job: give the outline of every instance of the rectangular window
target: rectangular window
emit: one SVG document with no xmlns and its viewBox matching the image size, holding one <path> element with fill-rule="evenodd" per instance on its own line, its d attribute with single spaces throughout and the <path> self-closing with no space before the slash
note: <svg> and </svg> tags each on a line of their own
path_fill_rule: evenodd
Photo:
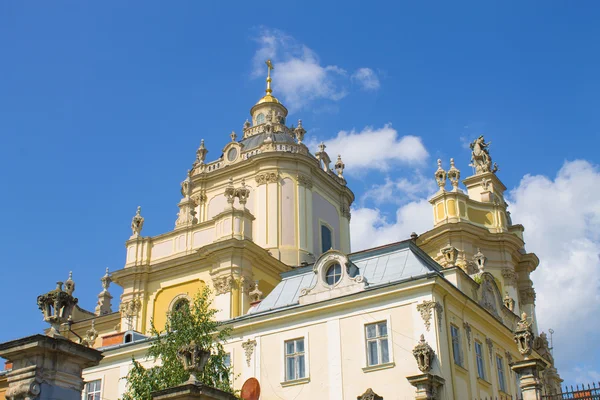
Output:
<svg viewBox="0 0 600 400">
<path fill-rule="evenodd" d="M 285 342 L 285 377 L 286 381 L 290 381 L 305 378 L 305 353 L 304 338 L 290 340 Z"/>
<path fill-rule="evenodd" d="M 506 388 L 505 377 L 503 359 L 500 355 L 496 355 L 496 362 L 498 374 L 498 381 L 500 390 L 506 393 Z"/>
<path fill-rule="evenodd" d="M 88 400 L 101 400 L 101 380 L 95 380 L 90 382 L 86 383 L 86 395 L 85 399 Z"/>
<path fill-rule="evenodd" d="M 482 379 L 485 379 L 485 371 L 483 355 L 483 347 L 481 343 L 477 341 L 474 342 L 475 348 L 476 358 L 478 377 Z"/>
<path fill-rule="evenodd" d="M 462 358 L 460 338 L 460 333 L 459 328 L 453 325 L 451 325 L 451 335 L 452 339 L 453 355 L 454 361 L 457 365 L 462 366 Z"/>
<path fill-rule="evenodd" d="M 322 253 L 324 253 L 328 251 L 333 248 L 332 237 L 332 231 L 327 226 L 323 225 L 321 225 L 321 235 Z"/>
<path fill-rule="evenodd" d="M 367 362 L 368 366 L 372 366 L 382 364 L 390 363 L 389 357 L 388 336 L 387 321 L 382 322 L 379 322 L 365 325 L 366 337 Z"/>
</svg>

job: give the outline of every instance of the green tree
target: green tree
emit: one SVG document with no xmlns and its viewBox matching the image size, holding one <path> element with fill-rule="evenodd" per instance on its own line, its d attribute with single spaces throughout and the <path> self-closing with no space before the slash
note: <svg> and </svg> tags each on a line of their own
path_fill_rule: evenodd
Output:
<svg viewBox="0 0 600 400">
<path fill-rule="evenodd" d="M 206 287 L 197 293 L 191 305 L 187 302 L 181 303 L 179 307 L 167 316 L 167 320 L 164 331 L 157 331 L 153 321 L 151 323 L 152 343 L 147 355 L 162 364 L 145 369 L 139 362 L 133 359 L 133 366 L 126 378 L 127 382 L 127 391 L 122 400 L 151 400 L 150 393 L 182 384 L 189 378 L 189 374 L 184 370 L 183 366 L 177 357 L 177 350 L 193 341 L 201 347 L 211 351 L 211 355 L 202 374 L 198 375 L 197 379 L 204 384 L 233 394 L 232 383 L 230 379 L 231 368 L 226 365 L 227 354 L 224 350 L 222 343 L 228 339 L 230 334 L 230 328 L 225 328 L 215 320 L 216 310 L 211 307 L 211 290 Z"/>
</svg>

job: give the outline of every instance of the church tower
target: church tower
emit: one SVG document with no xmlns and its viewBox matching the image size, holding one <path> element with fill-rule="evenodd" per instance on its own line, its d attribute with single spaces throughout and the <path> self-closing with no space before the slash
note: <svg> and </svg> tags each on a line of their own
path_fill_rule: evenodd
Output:
<svg viewBox="0 0 600 400">
<path fill-rule="evenodd" d="M 333 169 L 323 143 L 313 155 L 303 142 L 306 131 L 300 119 L 295 126 L 286 126 L 288 110 L 273 94 L 271 87 L 273 64 L 268 60 L 267 65 L 266 94 L 250 110 L 251 120 L 246 120 L 240 135 L 232 130 L 219 158 L 207 163 L 208 150 L 202 140 L 196 154 L 196 159 L 181 185 L 182 198 L 178 205 L 179 211 L 174 230 L 154 237 L 142 237 L 141 232 L 144 221 L 139 209 L 132 223 L 133 234 L 126 244 L 127 254 L 125 268 L 112 274 L 112 280 L 124 287 L 121 309 L 125 309 L 122 325 L 142 333 L 147 331 L 151 318 L 158 325 L 164 324 L 166 313 L 176 305 L 177 301 L 191 298 L 199 288 L 207 284 L 215 290 L 215 307 L 221 309 L 220 318 L 227 319 L 245 314 L 250 307 L 252 291 L 255 298 L 267 295 L 280 280 L 280 273 L 301 265 L 312 264 L 323 252 L 332 249 L 350 253 L 349 219 L 354 196 L 343 176 L 344 164 L 339 155 Z"/>
<path fill-rule="evenodd" d="M 537 325 L 535 315 L 535 292 L 530 275 L 538 266 L 539 260 L 535 254 L 526 252 L 523 235 L 524 227 L 519 224 L 513 224 L 504 195 L 506 188 L 496 174 L 498 168 L 491 158 L 488 144 L 481 135 L 470 146 L 472 150 L 471 165 L 475 173 L 462 181 L 466 188 L 466 193 L 459 189 L 460 171 L 454 166 L 454 159 L 450 159 L 450 168 L 446 171 L 439 160 L 435 178 L 439 188 L 438 192 L 429 200 L 433 207 L 434 227 L 419 237 L 417 243 L 435 260 L 445 268 L 458 267 L 471 276 L 479 284 L 484 273 L 490 273 L 502 297 L 500 301 L 515 314 L 520 315 L 525 311 L 537 335 Z M 451 189 L 447 190 L 447 180 L 451 181 Z"/>
</svg>

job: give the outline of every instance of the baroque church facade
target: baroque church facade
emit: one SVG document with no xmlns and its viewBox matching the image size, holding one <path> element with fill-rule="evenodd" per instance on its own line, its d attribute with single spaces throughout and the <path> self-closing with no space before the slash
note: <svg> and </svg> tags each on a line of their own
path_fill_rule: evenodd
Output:
<svg viewBox="0 0 600 400">
<path fill-rule="evenodd" d="M 559 388 L 561 383 L 544 333 L 538 334 L 535 315 L 536 294 L 530 276 L 540 263 L 535 254 L 524 251 L 523 226 L 512 222 L 503 196 L 506 189 L 497 175 L 483 136 L 471 144 L 474 174 L 463 180 L 466 192 L 459 188 L 460 172 L 452 162 L 446 171 L 439 160 L 435 178 L 439 189 L 431 199 L 433 222 L 431 230 L 396 243 L 352 253 L 350 246 L 350 219 L 354 193 L 347 187 L 342 158 L 331 160 L 323 143 L 313 155 L 303 142 L 306 132 L 300 119 L 295 125 L 286 126 L 287 109 L 272 93 L 269 61 L 266 94 L 253 107 L 240 135 L 233 132 L 220 157 L 208 163 L 204 141 L 196 151 L 196 159 L 182 184 L 178 216 L 173 230 L 153 237 L 142 236 L 144 221 L 140 207 L 132 221 L 132 235 L 127 241 L 124 267 L 104 276 L 95 311 L 75 307 L 69 327 L 84 343 L 101 351 L 104 357 L 98 366 L 84 370 L 85 399 L 120 399 L 126 389 L 125 379 L 133 356 L 148 366 L 153 362 L 145 357 L 151 342 L 148 333 L 151 321 L 161 330 L 169 313 L 206 286 L 212 288 L 218 319 L 234 330 L 225 347 L 233 368 L 234 386 L 238 391 L 249 378 L 258 380 L 262 399 L 434 399 L 515 398 L 521 395 L 522 382 L 510 366 L 533 356 L 545 365 L 539 381 L 548 388 Z M 533 351 L 525 352 L 514 334 L 524 329 L 532 335 Z M 111 282 L 124 288 L 119 304 L 112 304 Z M 63 289 L 73 294 L 76 285 L 70 276 Z"/>
</svg>

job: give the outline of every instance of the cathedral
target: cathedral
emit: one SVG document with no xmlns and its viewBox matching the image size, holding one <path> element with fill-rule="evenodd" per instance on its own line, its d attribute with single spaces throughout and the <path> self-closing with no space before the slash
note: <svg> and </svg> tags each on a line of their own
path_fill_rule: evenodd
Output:
<svg viewBox="0 0 600 400">
<path fill-rule="evenodd" d="M 203 140 L 181 186 L 180 209 L 172 230 L 153 237 L 143 236 L 143 209 L 138 207 L 131 223 L 132 236 L 125 242 L 126 254 L 123 268 L 104 274 L 95 311 L 74 306 L 65 336 L 101 351 L 104 358 L 98 365 L 84 370 L 84 399 L 118 400 L 125 392 L 132 356 L 147 366 L 153 365 L 146 355 L 151 339 L 149 332 L 151 320 L 159 330 L 164 326 L 169 312 L 190 301 L 201 288 L 211 287 L 218 319 L 232 329 L 232 336 L 225 345 L 236 391 L 249 379 L 257 380 L 262 399 L 440 399 L 521 398 L 528 382 L 515 366 L 534 358 L 541 373 L 533 378 L 546 388 L 560 388 L 560 380 L 544 333 L 538 333 L 535 314 L 536 293 L 530 275 L 539 265 L 538 257 L 524 249 L 524 227 L 511 219 L 504 196 L 505 191 L 483 135 L 470 144 L 474 174 L 461 180 L 461 174 L 451 159 L 447 171 L 440 160 L 432 175 L 439 189 L 429 200 L 432 210 L 432 229 L 398 242 L 353 253 L 350 244 L 351 209 L 355 196 L 345 180 L 342 157 L 330 157 L 323 142 L 314 153 L 303 143 L 306 133 L 302 120 L 288 125 L 288 109 L 274 95 L 271 88 L 271 62 L 267 62 L 266 94 L 253 106 L 240 134 L 233 132 L 217 158 L 211 158 Z M 76 296 L 75 283 L 72 276 L 54 290 Z M 110 284 L 124 288 L 118 305 L 110 293 Z"/>
</svg>

